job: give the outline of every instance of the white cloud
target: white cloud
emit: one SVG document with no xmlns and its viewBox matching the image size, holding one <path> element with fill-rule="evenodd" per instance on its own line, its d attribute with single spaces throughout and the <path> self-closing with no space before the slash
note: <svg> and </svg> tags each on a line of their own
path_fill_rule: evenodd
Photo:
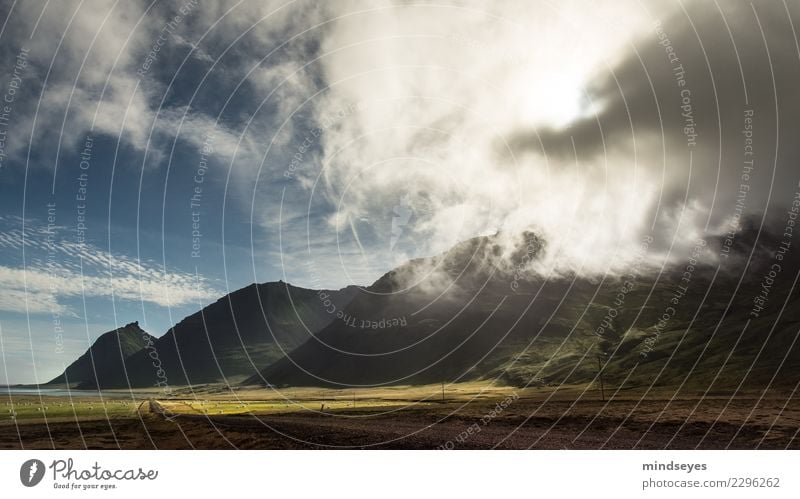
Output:
<svg viewBox="0 0 800 499">
<path fill-rule="evenodd" d="M 273 248 L 278 234 L 277 223 L 285 160 L 298 152 L 293 119 L 281 131 L 276 128 L 296 110 L 305 122 L 329 123 L 285 192 L 281 216 L 284 250 L 303 260 L 302 248 L 310 238 L 318 262 L 325 270 L 327 282 L 352 282 L 347 276 L 373 276 L 410 257 L 437 253 L 464 239 L 503 228 L 509 231 L 538 230 L 549 241 L 549 263 L 600 272 L 616 259 L 631 258 L 646 215 L 663 183 L 681 180 L 672 163 L 666 181 L 651 174 L 659 165 L 636 163 L 630 148 L 610 147 L 605 157 L 582 163 L 532 153 L 517 157 L 496 154 L 509 132 L 544 127 L 562 128 L 605 105 L 587 102 L 587 88 L 599 73 L 605 77 L 623 55 L 632 55 L 627 43 L 648 29 L 659 13 L 652 2 L 493 2 L 485 0 L 415 4 L 349 1 L 322 4 L 275 1 L 231 5 L 225 2 L 204 2 L 187 16 L 169 43 L 174 47 L 194 49 L 193 59 L 212 69 L 221 84 L 215 104 L 222 105 L 241 81 L 253 95 L 252 108 L 230 111 L 218 122 L 212 111 L 184 101 L 196 88 L 173 89 L 181 103 L 158 109 L 166 85 L 150 72 L 142 81 L 135 73 L 162 28 L 167 7 L 159 6 L 145 15 L 145 3 L 88 3 L 50 2 L 30 47 L 39 59 L 30 69 L 39 79 L 63 33 L 67 30 L 37 116 L 35 143 L 75 143 L 93 121 L 96 131 L 122 137 L 124 142 L 141 152 L 148 144 L 157 165 L 167 152 L 157 146 L 176 136 L 199 149 L 210 134 L 217 159 L 234 158 L 232 196 L 248 208 Z M 120 274 L 118 296 L 141 295 L 155 304 L 191 299 L 192 275 L 165 279 L 157 265 L 140 263 L 91 251 L 82 257 L 100 267 L 111 265 Z M 396 207 L 406 198 L 412 214 L 396 237 Z M 40 12 L 28 8 L 20 20 L 20 32 L 30 31 Z M 62 263 L 69 283 L 79 274 L 73 258 Z M 262 111 L 244 128 L 262 99 L 271 94 L 269 112 Z M 156 68 L 177 70 L 164 51 L 154 63 Z M 301 36 L 262 61 L 271 51 L 301 32 Z M 62 250 L 74 257 L 82 250 L 64 245 Z M 20 243 L 0 234 L 0 245 Z M 304 108 L 299 107 L 318 90 L 324 90 Z M 224 60 L 216 59 L 237 39 Z M 321 60 L 304 68 L 317 55 Z M 322 146 L 322 159 L 314 156 Z"/>
<path fill-rule="evenodd" d="M 498 158 L 498 145 L 511 130 L 541 126 L 561 126 L 593 110 L 585 101 L 587 81 L 599 70 L 614 63 L 621 49 L 649 24 L 648 13 L 635 2 L 616 2 L 590 6 L 583 2 L 536 3 L 522 2 L 456 2 L 432 5 L 407 5 L 388 2 L 338 2 L 332 8 L 333 27 L 321 35 L 321 63 L 328 90 L 314 101 L 318 122 L 344 108 L 354 110 L 324 132 L 323 185 L 317 185 L 312 195 L 324 197 L 334 208 L 327 231 L 336 235 L 337 249 L 344 256 L 356 251 L 366 258 L 341 259 L 340 275 L 363 269 L 363 265 L 385 270 L 397 264 L 398 253 L 404 257 L 438 253 L 471 236 L 493 233 L 500 228 L 517 233 L 532 227 L 549 241 L 550 263 L 601 273 L 615 257 L 631 259 L 655 186 L 644 175 L 632 181 L 629 174 L 635 166 L 626 151 L 610 151 L 611 173 L 605 163 L 575 165 L 569 161 L 533 155 Z M 407 244 L 390 245 L 394 208 L 405 197 L 413 214 L 402 231 Z M 316 231 L 313 238 L 328 238 Z"/>
<path fill-rule="evenodd" d="M 218 293 L 209 285 L 203 277 L 175 271 L 165 271 L 156 263 L 147 261 L 141 262 L 124 255 L 112 255 L 92 245 L 82 245 L 67 241 L 46 241 L 47 231 L 39 227 L 26 227 L 25 239 L 20 229 L 5 230 L 0 241 L 0 248 L 19 249 L 24 243 L 29 249 L 29 264 L 25 267 L 0 266 L 0 288 L 4 289 L 0 301 L 0 311 L 77 315 L 63 302 L 67 299 L 78 297 L 113 297 L 120 300 L 141 301 L 167 307 L 201 303 L 217 297 Z"/>
</svg>

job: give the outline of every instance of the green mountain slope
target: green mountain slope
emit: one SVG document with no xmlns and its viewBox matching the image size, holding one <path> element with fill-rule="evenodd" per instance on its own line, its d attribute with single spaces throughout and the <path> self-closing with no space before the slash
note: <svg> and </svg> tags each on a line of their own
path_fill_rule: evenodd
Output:
<svg viewBox="0 0 800 499">
<path fill-rule="evenodd" d="M 352 287 L 336 291 L 317 291 L 300 288 L 281 282 L 254 284 L 233 292 L 182 320 L 151 345 L 126 359 L 127 378 L 116 371 L 98 370 L 97 383 L 83 383 L 82 388 L 102 387 L 106 388 L 143 387 L 222 382 L 235 383 L 255 373 L 305 341 L 334 318 L 330 308 L 343 307 L 352 297 L 358 288 Z"/>
<path fill-rule="evenodd" d="M 774 254 L 762 247 L 748 263 L 746 251 L 724 266 L 693 264 L 688 284 L 684 280 L 687 262 L 676 262 L 660 270 L 631 277 L 580 278 L 568 275 L 550 279 L 514 271 L 533 235 L 525 235 L 514 253 L 504 254 L 494 237 L 476 238 L 434 258 L 415 260 L 389 273 L 357 296 L 345 309 L 347 320 L 336 320 L 291 353 L 244 382 L 279 385 L 356 386 L 492 379 L 515 385 L 595 383 L 601 366 L 606 384 L 619 387 L 682 386 L 688 389 L 730 390 L 739 386 L 754 388 L 795 386 L 800 380 L 800 345 L 798 339 L 800 296 L 791 284 L 800 266 L 795 258 L 783 261 L 783 271 L 771 289 L 772 295 L 757 319 L 749 315 Z M 422 283 L 407 289 L 419 274 L 427 277 Z M 432 280 L 438 283 L 430 289 L 423 284 Z"/>
<path fill-rule="evenodd" d="M 122 378 L 125 377 L 124 360 L 139 351 L 155 339 L 139 327 L 138 322 L 133 322 L 115 330 L 107 332 L 98 337 L 88 350 L 65 369 L 63 373 L 46 384 L 51 385 L 60 385 L 77 386 L 95 383 L 95 372 Z"/>
</svg>

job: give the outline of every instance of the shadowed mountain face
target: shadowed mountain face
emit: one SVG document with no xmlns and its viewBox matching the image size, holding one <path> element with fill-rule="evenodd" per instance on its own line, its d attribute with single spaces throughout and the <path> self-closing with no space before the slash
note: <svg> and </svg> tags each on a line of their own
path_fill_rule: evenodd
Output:
<svg viewBox="0 0 800 499">
<path fill-rule="evenodd" d="M 742 243 L 721 260 L 697 258 L 619 275 L 588 278 L 562 274 L 548 278 L 530 269 L 530 262 L 541 257 L 545 244 L 531 232 L 510 240 L 504 234 L 471 239 L 438 256 L 411 261 L 384 275 L 368 288 L 349 287 L 338 291 L 317 291 L 294 287 L 283 282 L 252 285 L 234 292 L 181 321 L 161 338 L 149 336 L 134 323 L 101 336 L 92 348 L 51 383 L 65 383 L 82 388 L 122 388 L 226 382 L 286 386 L 364 386 L 384 384 L 413 384 L 491 379 L 516 386 L 595 382 L 601 369 L 607 386 L 682 386 L 690 390 L 794 387 L 800 380 L 800 294 L 795 286 L 800 266 L 797 255 L 778 251 L 780 239 L 743 233 L 736 238 Z M 717 254 L 721 241 L 711 240 L 705 246 Z"/>
<path fill-rule="evenodd" d="M 387 274 L 352 300 L 342 315 L 307 342 L 244 383 L 318 386 L 408 384 L 492 378 L 515 385 L 595 382 L 601 365 L 607 384 L 626 387 L 658 385 L 728 389 L 738 387 L 794 386 L 800 379 L 800 342 L 795 342 L 800 326 L 800 295 L 792 285 L 799 268 L 796 258 L 781 260 L 782 271 L 769 288 L 770 298 L 752 315 L 765 278 L 775 262 L 775 248 L 760 248 L 748 262 L 748 252 L 731 255 L 721 267 L 697 261 L 676 262 L 660 270 L 632 275 L 589 279 L 570 276 L 549 279 L 517 269 L 543 249 L 540 240 L 527 233 L 510 253 L 495 242 L 496 236 L 472 239 L 435 258 L 415 260 Z"/>
<path fill-rule="evenodd" d="M 165 334 L 126 359 L 127 377 L 114 370 L 97 370 L 100 388 L 144 387 L 221 382 L 235 383 L 256 373 L 258 369 L 273 362 L 308 339 L 311 333 L 318 331 L 335 318 L 335 312 L 343 307 L 358 290 L 355 286 L 336 291 L 318 291 L 299 288 L 280 282 L 253 284 L 229 294 L 198 312 L 183 319 Z M 81 388 L 92 388 L 96 385 L 93 381 L 82 383 Z"/>
<path fill-rule="evenodd" d="M 95 383 L 95 372 L 102 373 L 103 376 L 113 376 L 117 378 L 125 378 L 124 360 L 133 354 L 139 351 L 155 339 L 139 327 L 138 322 L 133 322 L 115 330 L 105 333 L 96 339 L 89 349 L 80 357 L 66 368 L 64 373 L 47 383 L 72 386 L 91 385 Z"/>
</svg>

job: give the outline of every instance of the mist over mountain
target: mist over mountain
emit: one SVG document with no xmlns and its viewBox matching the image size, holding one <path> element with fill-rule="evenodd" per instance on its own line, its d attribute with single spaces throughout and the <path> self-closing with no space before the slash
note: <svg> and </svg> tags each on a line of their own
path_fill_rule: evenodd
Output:
<svg viewBox="0 0 800 499">
<path fill-rule="evenodd" d="M 747 223 L 749 230 L 737 233 L 733 244 L 721 237 L 698 239 L 686 261 L 665 260 L 659 268 L 647 256 L 652 239 L 644 239 L 634 266 L 601 276 L 542 272 L 539 265 L 549 249 L 543 238 L 530 231 L 515 235 L 503 233 L 469 239 L 438 255 L 412 260 L 390 271 L 366 288 L 350 287 L 335 291 L 298 288 L 282 281 L 248 286 L 225 296 L 179 322 L 159 339 L 148 335 L 134 323 L 101 336 L 90 349 L 50 383 L 85 388 L 165 387 L 209 383 L 345 387 L 487 380 L 519 386 L 595 383 L 601 370 L 606 384 L 630 388 L 646 386 L 700 387 L 730 390 L 739 386 L 768 387 L 791 386 L 800 380 L 800 350 L 796 342 L 800 325 L 800 294 L 795 286 L 800 272 L 800 259 L 787 250 L 792 246 L 782 235 L 761 230 Z"/>
<path fill-rule="evenodd" d="M 642 244 L 642 267 L 598 277 L 556 274 L 549 277 L 527 270 L 547 247 L 536 235 L 526 234 L 505 258 L 499 235 L 471 239 L 436 257 L 414 260 L 384 275 L 344 308 L 345 319 L 333 321 L 307 342 L 244 383 L 267 383 L 275 385 L 356 386 L 450 382 L 483 379 L 518 385 L 565 384 L 595 382 L 601 366 L 606 382 L 640 386 L 710 386 L 729 390 L 741 383 L 750 386 L 788 386 L 800 380 L 800 352 L 796 345 L 800 298 L 793 281 L 800 267 L 797 257 L 780 258 L 780 277 L 775 271 L 779 237 L 772 235 L 756 246 L 746 246 L 757 238 L 755 231 L 739 234 L 741 240 L 723 263 L 715 253 L 723 243 L 720 239 L 698 240 L 686 262 L 667 261 L 659 268 L 646 263 L 647 242 Z M 764 279 L 771 283 L 765 296 Z"/>
</svg>

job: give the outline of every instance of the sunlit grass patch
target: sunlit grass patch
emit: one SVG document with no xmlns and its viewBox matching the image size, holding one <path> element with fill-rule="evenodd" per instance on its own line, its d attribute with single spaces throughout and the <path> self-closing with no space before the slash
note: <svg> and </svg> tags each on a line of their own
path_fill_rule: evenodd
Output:
<svg viewBox="0 0 800 499">
<path fill-rule="evenodd" d="M 0 421 L 8 422 L 49 418 L 47 419 L 76 418 L 82 419 L 91 418 L 97 418 L 102 419 L 108 417 L 131 415 L 137 408 L 139 402 L 128 400 L 107 399 L 102 401 L 97 398 L 88 399 L 84 398 L 80 399 L 63 397 L 26 397 L 14 397 L 0 404 Z"/>
</svg>

